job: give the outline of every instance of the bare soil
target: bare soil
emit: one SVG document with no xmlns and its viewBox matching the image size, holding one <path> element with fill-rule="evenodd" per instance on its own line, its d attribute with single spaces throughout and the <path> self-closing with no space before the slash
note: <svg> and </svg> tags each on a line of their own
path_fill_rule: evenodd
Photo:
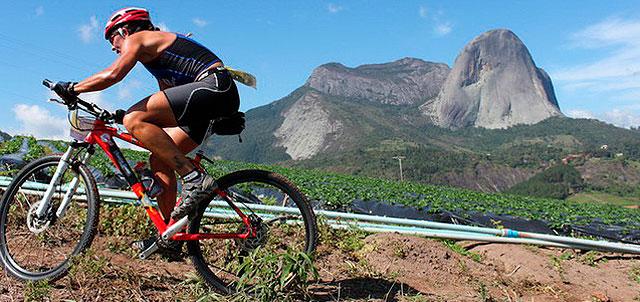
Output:
<svg viewBox="0 0 640 302">
<path fill-rule="evenodd" d="M 518 245 L 488 244 L 473 242 L 457 242 L 462 247 L 478 256 L 463 255 L 446 246 L 443 242 L 424 238 L 387 233 L 367 236 L 356 251 L 337 247 L 335 237 L 322 243 L 318 249 L 316 264 L 321 278 L 310 287 L 310 295 L 306 300 L 325 301 L 582 301 L 629 301 L 640 300 L 640 262 L 640 257 L 616 254 L 586 253 L 567 250 Z M 156 256 L 146 261 L 138 260 L 131 250 L 127 248 L 123 238 L 102 235 L 97 237 L 89 253 L 84 260 L 72 269 L 70 274 L 50 285 L 25 284 L 8 277 L 4 273 L 0 275 L 0 301 L 63 301 L 193 301 L 208 291 L 197 278 L 189 260 L 174 262 Z"/>
</svg>

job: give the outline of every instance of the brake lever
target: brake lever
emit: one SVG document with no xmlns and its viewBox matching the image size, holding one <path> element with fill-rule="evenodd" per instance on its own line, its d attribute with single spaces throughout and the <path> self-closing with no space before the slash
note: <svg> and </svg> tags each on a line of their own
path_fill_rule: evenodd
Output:
<svg viewBox="0 0 640 302">
<path fill-rule="evenodd" d="M 99 113 L 98 118 L 99 119 L 105 121 L 109 121 L 113 119 L 113 117 L 111 113 L 110 112 L 106 110 L 103 110 Z"/>
<path fill-rule="evenodd" d="M 51 98 L 49 100 L 50 102 L 54 102 L 65 106 L 70 110 L 73 110 L 77 108 L 77 104 L 71 104 L 66 102 L 62 100 Z"/>
<path fill-rule="evenodd" d="M 52 98 L 48 100 L 51 102 L 53 102 L 58 103 L 63 105 L 67 105 L 62 101 L 57 99 Z"/>
</svg>

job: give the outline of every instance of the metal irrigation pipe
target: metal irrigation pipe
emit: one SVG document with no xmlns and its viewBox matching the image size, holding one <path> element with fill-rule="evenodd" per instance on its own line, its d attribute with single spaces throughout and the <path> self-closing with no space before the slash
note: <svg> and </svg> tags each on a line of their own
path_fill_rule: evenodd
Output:
<svg viewBox="0 0 640 302">
<path fill-rule="evenodd" d="M 332 218 L 374 222 L 395 225 L 401 225 L 419 228 L 446 230 L 475 234 L 474 239 L 467 237 L 463 238 L 457 235 L 446 238 L 461 240 L 475 240 L 486 241 L 478 238 L 490 239 L 494 242 L 516 242 L 511 240 L 495 240 L 496 238 L 534 240 L 542 242 L 558 244 L 579 249 L 591 249 L 624 253 L 640 254 L 640 246 L 636 245 L 614 242 L 589 240 L 569 237 L 516 231 L 509 229 L 495 229 L 471 226 L 398 218 L 319 210 L 315 214 Z M 277 213 L 299 214 L 299 210 L 295 208 L 255 204 L 250 204 L 249 209 Z M 136 195 L 132 192 L 109 189 L 100 189 L 100 195 L 106 197 L 136 200 Z M 228 207 L 227 202 L 219 200 L 213 200 L 208 207 Z M 37 183 L 27 185 L 34 189 L 44 189 L 47 185 Z M 423 235 L 433 234 L 433 237 L 442 238 L 443 232 L 439 234 L 433 231 L 422 232 Z M 0 177 L 0 186 L 7 186 L 9 182 L 6 177 Z M 373 231 L 381 227 L 366 227 Z M 494 235 L 478 237 L 478 234 Z"/>
<path fill-rule="evenodd" d="M 395 232 L 403 234 L 416 235 L 435 238 L 480 241 L 498 243 L 527 244 L 548 246 L 561 248 L 590 250 L 594 248 L 589 247 L 582 245 L 571 245 L 541 240 L 520 238 L 509 238 L 499 237 L 488 234 L 469 232 L 451 230 L 431 229 L 427 228 L 386 225 L 358 222 L 360 221 L 327 220 L 327 224 L 331 227 L 337 229 L 344 229 L 354 227 L 361 229 L 368 232 L 374 232 L 378 233 L 385 232 Z M 207 217 L 228 219 L 229 218 L 238 218 L 237 214 L 231 210 L 215 209 L 208 209 L 203 216 Z M 260 213 L 260 217 L 267 218 L 273 217 L 273 215 Z M 597 250 L 603 250 L 599 248 L 595 248 Z"/>
<path fill-rule="evenodd" d="M 448 230 L 486 234 L 501 237 L 516 239 L 533 239 L 553 242 L 572 246 L 589 247 L 600 250 L 609 250 L 619 252 L 640 254 L 640 245 L 635 245 L 615 242 L 588 240 L 563 236 L 559 236 L 518 231 L 509 229 L 494 229 L 482 227 L 468 226 L 427 221 L 358 214 L 337 212 L 321 210 L 315 212 L 319 215 L 324 215 L 329 218 L 341 218 L 353 220 L 376 222 L 381 223 L 403 225 L 433 229 Z M 250 208 L 257 210 L 292 213 L 300 213 L 296 208 L 285 208 L 267 205 L 251 204 Z M 209 204 L 216 206 L 224 206 L 227 202 L 214 200 Z"/>
</svg>

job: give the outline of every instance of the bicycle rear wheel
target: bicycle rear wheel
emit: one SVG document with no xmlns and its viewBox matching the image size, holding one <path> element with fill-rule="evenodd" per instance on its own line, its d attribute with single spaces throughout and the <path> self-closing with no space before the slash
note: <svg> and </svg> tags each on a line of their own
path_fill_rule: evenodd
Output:
<svg viewBox="0 0 640 302">
<path fill-rule="evenodd" d="M 98 191 L 91 172 L 83 164 L 72 164 L 61 175 L 54 188 L 50 206 L 43 220 L 36 218 L 35 211 L 51 181 L 62 156 L 47 156 L 34 161 L 27 165 L 15 176 L 2 197 L 0 208 L 0 262 L 7 273 L 23 281 L 56 280 L 67 273 L 72 257 L 79 254 L 90 245 L 95 235 L 98 219 Z M 56 213 L 72 181 L 76 176 L 79 180 L 78 185 L 64 214 L 57 218 Z"/>
<path fill-rule="evenodd" d="M 226 192 L 231 201 L 247 215 L 251 217 L 257 232 L 257 238 L 241 239 L 211 239 L 187 242 L 187 247 L 193 264 L 200 275 L 213 289 L 226 294 L 234 292 L 236 283 L 242 273 L 240 268 L 244 258 L 258 248 L 267 253 L 304 252 L 311 255 L 315 250 L 318 238 L 316 220 L 312 209 L 305 196 L 286 178 L 276 173 L 259 170 L 243 170 L 226 175 L 216 181 L 220 189 Z M 219 233 L 242 232 L 246 230 L 236 213 L 228 209 L 213 206 L 208 208 L 202 208 L 189 224 L 189 233 Z M 267 209 L 274 205 L 289 207 L 287 213 L 276 213 Z M 212 205 L 221 204 L 222 198 L 214 195 Z"/>
</svg>

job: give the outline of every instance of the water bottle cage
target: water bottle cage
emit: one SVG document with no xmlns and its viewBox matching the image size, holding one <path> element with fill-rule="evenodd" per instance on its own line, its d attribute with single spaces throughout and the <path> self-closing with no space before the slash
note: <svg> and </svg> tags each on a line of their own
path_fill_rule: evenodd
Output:
<svg viewBox="0 0 640 302">
<path fill-rule="evenodd" d="M 143 185 L 147 194 L 150 198 L 154 198 L 160 194 L 162 193 L 163 189 L 161 185 L 157 180 L 155 177 L 143 177 L 142 182 Z"/>
<path fill-rule="evenodd" d="M 155 197 L 163 192 L 163 187 L 154 176 L 152 171 L 147 168 L 147 163 L 142 161 L 137 163 L 134 168 L 140 177 L 140 181 L 144 187 L 145 191 L 150 198 L 154 198 Z"/>
</svg>

